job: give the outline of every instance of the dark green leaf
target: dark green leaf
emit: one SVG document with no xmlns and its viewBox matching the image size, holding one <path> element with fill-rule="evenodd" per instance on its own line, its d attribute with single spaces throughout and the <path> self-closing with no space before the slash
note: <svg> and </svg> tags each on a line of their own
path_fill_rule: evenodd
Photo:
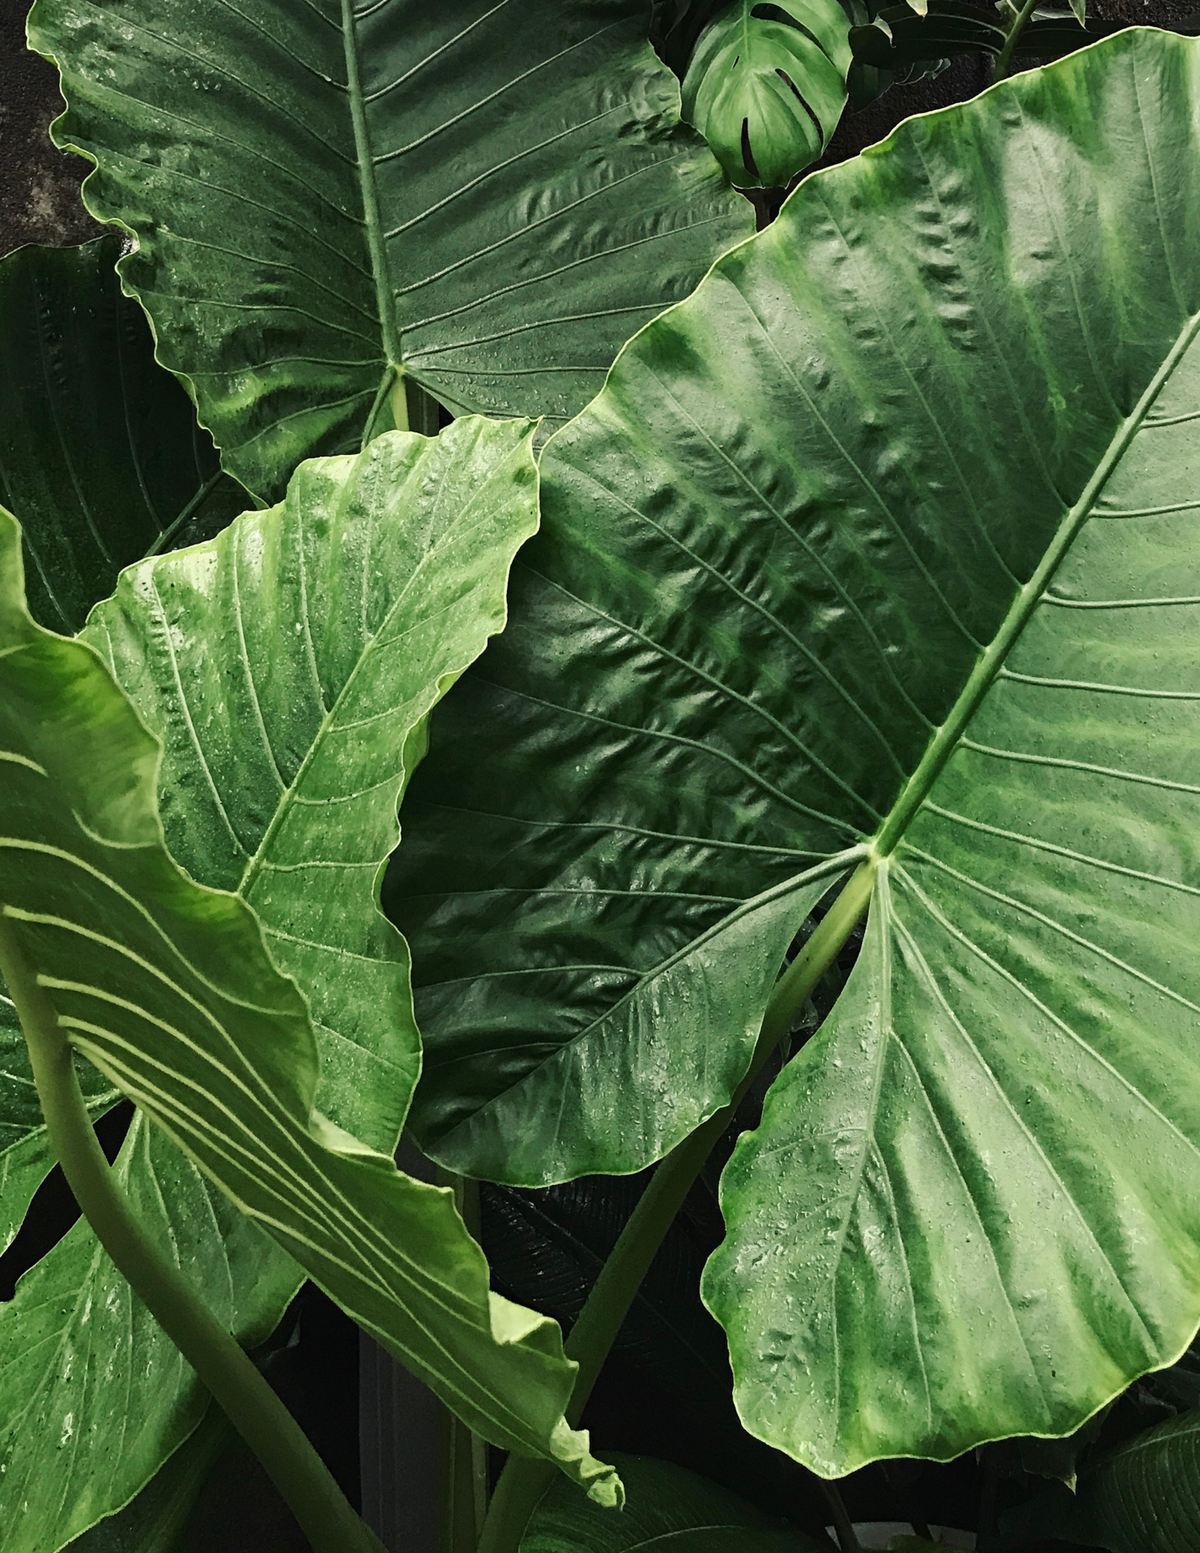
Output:
<svg viewBox="0 0 1200 1553">
<path fill-rule="evenodd" d="M 432 1089 L 421 1115 L 435 1153 L 490 1174 L 498 1111 L 523 1175 L 630 1170 L 649 1162 L 648 1105 L 664 1146 L 687 1105 L 711 1112 L 715 1025 L 699 1059 L 685 1037 L 696 1013 L 680 998 L 627 1031 L 629 1057 L 590 1066 L 586 1105 L 573 1074 L 544 1085 L 563 1039 L 604 1019 L 644 956 L 684 955 L 711 923 L 817 856 L 865 845 L 875 862 L 875 896 L 862 953 L 837 1009 L 770 1090 L 760 1129 L 742 1139 L 722 1182 L 729 1237 L 706 1271 L 706 1300 L 729 1331 L 740 1413 L 751 1432 L 829 1475 L 887 1455 L 950 1457 L 989 1437 L 1070 1433 L 1137 1375 L 1175 1359 L 1200 1319 L 1200 861 L 1197 449 L 1200 432 L 1200 48 L 1170 34 L 1132 30 L 954 108 L 901 125 L 884 148 L 802 182 L 775 225 L 721 259 L 695 294 L 631 341 L 595 403 L 552 441 L 542 458 L 544 531 L 524 554 L 510 629 L 455 698 L 412 790 L 396 886 L 433 896 L 409 907 Z M 638 1086 L 638 1058 L 666 1031 L 680 1060 L 670 1084 Z M 768 974 L 727 1015 L 734 1051 L 761 1013 Z M 446 1097 L 454 1086 L 492 1112 L 480 1129 Z"/>
<path fill-rule="evenodd" d="M 1074 1503 L 1063 1502 L 1058 1515 L 1073 1538 L 1093 1542 L 1116 1553 L 1200 1553 L 1200 1411 L 1190 1411 L 1138 1435 L 1081 1474 Z"/>
<path fill-rule="evenodd" d="M 234 6 L 198 10 L 189 0 L 165 0 L 149 19 L 138 0 L 93 6 L 80 0 L 39 0 L 29 23 L 32 42 L 61 66 L 69 109 L 54 133 L 98 162 L 84 198 L 99 219 L 120 221 L 137 235 L 138 249 L 121 263 L 123 281 L 142 298 L 155 323 L 162 360 L 190 381 L 227 466 L 254 491 L 273 499 L 302 457 L 355 447 L 397 366 L 453 410 L 567 417 L 594 393 L 622 341 L 657 311 L 688 292 L 718 252 L 752 228 L 751 211 L 725 184 L 708 150 L 678 118 L 678 86 L 646 42 L 646 0 L 467 0 L 449 7 L 404 0 L 350 6 L 350 0 L 261 0 L 250 12 Z"/>
<path fill-rule="evenodd" d="M 781 187 L 822 154 L 846 102 L 846 77 L 851 61 L 847 15 L 837 0 L 785 0 L 785 4 L 765 4 L 760 0 L 735 0 L 711 22 L 697 43 L 683 83 L 683 114 L 705 137 L 731 181 L 738 187 Z"/>
<path fill-rule="evenodd" d="M 643 1457 L 613 1455 L 626 1487 L 626 1506 L 619 1516 L 599 1509 L 569 1485 L 553 1485 L 535 1510 L 521 1543 L 521 1553 L 648 1553 L 669 1547 L 672 1553 L 818 1553 L 821 1544 L 779 1521 L 771 1519 L 727 1491 L 680 1467 Z"/>
<path fill-rule="evenodd" d="M 208 536 L 251 504 L 238 483 L 222 473 L 210 438 L 198 429 L 187 393 L 154 361 L 154 341 L 140 305 L 123 296 L 114 266 L 125 245 L 112 235 L 76 248 L 23 247 L 0 262 L 0 501 L 20 517 L 24 532 L 31 612 L 40 623 L 69 635 L 81 627 L 91 606 L 111 592 L 120 569 L 150 552 Z"/>
</svg>

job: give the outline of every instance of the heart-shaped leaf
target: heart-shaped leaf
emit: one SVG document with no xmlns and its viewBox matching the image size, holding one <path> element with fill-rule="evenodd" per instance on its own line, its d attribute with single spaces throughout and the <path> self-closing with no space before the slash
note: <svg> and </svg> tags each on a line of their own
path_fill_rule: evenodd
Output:
<svg viewBox="0 0 1200 1553">
<path fill-rule="evenodd" d="M 0 499 L 23 522 L 30 610 L 40 623 L 69 634 L 80 629 L 91 606 L 111 591 L 121 567 L 178 543 L 206 538 L 251 504 L 238 483 L 222 472 L 210 437 L 198 428 L 188 395 L 154 360 L 154 341 L 141 307 L 123 294 L 114 267 L 124 248 L 121 237 L 108 236 L 75 248 L 24 247 L 0 260 Z"/>
<path fill-rule="evenodd" d="M 683 114 L 705 137 L 731 181 L 738 187 L 781 187 L 822 154 L 846 103 L 846 79 L 852 58 L 847 14 L 837 0 L 786 0 L 782 5 L 756 0 L 735 0 L 709 24 L 697 43 L 682 86 Z"/>
<path fill-rule="evenodd" d="M 161 359 L 186 378 L 229 469 L 252 490 L 272 500 L 302 457 L 356 447 L 368 423 L 391 425 L 382 403 L 397 368 L 454 410 L 565 418 L 593 395 L 618 348 L 640 323 L 689 291 L 719 251 L 752 228 L 750 208 L 729 190 L 705 145 L 680 121 L 677 83 L 648 47 L 645 0 L 468 0 L 450 7 L 400 0 L 352 6 L 348 0 L 260 0 L 251 13 L 232 5 L 198 11 L 188 0 L 165 0 L 150 19 L 138 0 L 91 6 L 78 0 L 40 0 L 30 19 L 31 42 L 59 64 L 69 108 L 54 134 L 98 163 L 83 196 L 99 219 L 120 221 L 138 240 L 120 271 L 155 320 Z"/>
<path fill-rule="evenodd" d="M 1136 1375 L 1174 1359 L 1200 1319 L 1200 858 L 1197 439 L 1200 434 L 1200 144 L 1200 48 L 1164 33 L 1129 31 L 951 110 L 907 122 L 883 148 L 803 182 L 774 226 L 721 259 L 694 295 L 632 340 L 595 403 L 545 449 L 543 523 L 512 601 L 514 624 L 433 733 L 434 752 L 410 793 L 408 841 L 428 860 L 452 829 L 458 858 L 409 916 L 428 1020 L 431 1138 L 445 1111 L 438 1064 L 457 1056 L 459 1090 L 502 1095 L 515 1138 L 524 1076 L 569 1030 L 602 1018 L 639 954 L 685 954 L 718 913 L 771 887 L 800 860 L 862 844 L 876 888 L 864 948 L 838 1008 L 771 1089 L 760 1129 L 741 1140 L 722 1186 L 729 1237 L 706 1271 L 705 1298 L 729 1332 L 741 1416 L 752 1432 L 829 1475 L 882 1455 L 950 1457 L 989 1437 L 1069 1433 Z M 526 1169 L 626 1171 L 648 1163 L 636 1053 L 687 1024 L 684 1007 L 628 1034 L 633 1051 L 584 1105 L 560 1091 L 580 1140 L 568 1158 L 545 1089 L 525 1116 Z M 688 1082 L 681 1059 L 671 1088 L 650 1091 L 663 1145 Z M 465 1116 L 446 1135 L 455 1160 L 492 1168 L 488 1128 L 474 1153 Z M 728 1035 L 738 1050 L 763 1003 L 748 985 Z M 695 1063 L 687 1104 L 711 1093 L 709 1071 Z M 476 777 L 462 763 L 467 718 Z"/>
<path fill-rule="evenodd" d="M 511 1449 L 553 1459 L 607 1503 L 619 1499 L 619 1484 L 561 1417 L 574 1380 L 555 1324 L 489 1294 L 486 1262 L 454 1209 L 452 1193 L 413 1180 L 316 1111 L 317 1048 L 304 999 L 268 956 L 256 918 L 241 898 L 198 885 L 177 866 L 164 847 L 154 785 L 161 750 L 92 650 L 36 627 L 23 604 L 19 527 L 0 512 L 0 754 L 10 795 L 7 833 L 0 841 L 0 928 L 32 968 L 72 1043 L 159 1124 L 252 1220 L 265 1227 L 354 1318 L 429 1385 L 477 1432 Z"/>
</svg>

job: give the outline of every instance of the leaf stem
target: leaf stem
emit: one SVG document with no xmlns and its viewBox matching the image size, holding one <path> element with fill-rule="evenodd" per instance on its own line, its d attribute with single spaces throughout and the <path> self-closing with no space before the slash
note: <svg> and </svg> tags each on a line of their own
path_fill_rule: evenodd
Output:
<svg viewBox="0 0 1200 1553">
<path fill-rule="evenodd" d="M 567 1356 L 580 1365 L 566 1416 L 569 1425 L 577 1425 L 603 1364 L 656 1253 L 715 1143 L 727 1129 L 743 1098 L 854 928 L 869 902 L 879 859 L 872 852 L 860 863 L 802 949 L 776 983 L 766 1009 L 751 1064 L 730 1102 L 695 1130 L 661 1161 L 604 1265 L 564 1345 Z M 496 1488 L 479 1545 L 479 1553 L 517 1553 L 529 1516 L 554 1477 L 554 1466 L 543 1461 L 510 1455 Z"/>
<path fill-rule="evenodd" d="M 273 1480 L 317 1553 L 383 1553 L 381 1544 L 356 1514 L 312 1445 L 251 1360 L 219 1323 L 176 1268 L 167 1261 L 136 1218 L 104 1156 L 89 1119 L 76 1078 L 72 1051 L 49 998 L 26 960 L 11 921 L 0 908 L 0 972 L 15 1005 L 28 1046 L 35 1083 L 51 1142 L 81 1211 L 114 1264 L 198 1374 Z"/>
<path fill-rule="evenodd" d="M 1016 44 L 1022 31 L 1040 0 L 1025 0 L 1009 30 L 1000 53 L 997 57 L 993 80 L 998 81 L 1006 78 Z"/>
</svg>

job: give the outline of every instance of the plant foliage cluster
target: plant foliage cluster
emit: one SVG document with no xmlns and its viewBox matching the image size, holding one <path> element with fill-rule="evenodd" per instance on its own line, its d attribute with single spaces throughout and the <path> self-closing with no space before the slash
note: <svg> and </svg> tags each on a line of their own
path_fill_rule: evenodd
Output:
<svg viewBox="0 0 1200 1553">
<path fill-rule="evenodd" d="M 22 249 L 0 263 L 0 1143 L 4 1245 L 58 1156 L 85 1215 L 22 1279 L 0 1318 L 0 1539 L 6 1553 L 169 1549 L 224 1434 L 214 1393 L 288 1497 L 318 1552 L 377 1548 L 242 1352 L 264 1343 L 307 1278 L 434 1391 L 473 1438 L 511 1453 L 486 1514 L 448 1533 L 452 1553 L 622 1553 L 668 1540 L 701 1553 L 800 1553 L 830 1543 L 664 1461 L 594 1452 L 579 1416 L 621 1326 L 696 1356 L 726 1394 L 730 1438 L 750 1436 L 824 1481 L 896 1457 L 946 1461 L 986 1445 L 993 1468 L 1048 1485 L 990 1535 L 1015 1553 L 1058 1539 L 1128 1553 L 1197 1547 L 1200 1281 L 1200 649 L 1200 267 L 1200 43 L 1143 29 L 1104 39 L 1083 13 L 987 12 L 954 0 L 907 6 L 552 0 L 261 0 L 250 6 L 36 0 L 29 39 L 60 67 L 68 106 L 55 137 L 93 161 L 84 199 L 117 233 L 77 250 Z M 845 105 L 965 49 L 1064 58 L 899 128 L 883 146 L 799 182 L 763 231 L 771 200 L 821 156 Z M 719 1198 L 719 1231 L 670 1266 L 654 1261 L 698 1179 Z M 494 1277 L 466 1220 L 467 1181 L 514 1227 Z M 126 1098 L 137 1108 L 112 1172 L 88 1125 Z M 433 1186 L 395 1166 L 403 1131 L 441 1168 Z M 522 1274 L 520 1248 L 567 1269 L 556 1296 Z M 612 1233 L 561 1188 L 589 1176 Z M 835 1538 L 855 1546 L 835 1492 Z"/>
</svg>

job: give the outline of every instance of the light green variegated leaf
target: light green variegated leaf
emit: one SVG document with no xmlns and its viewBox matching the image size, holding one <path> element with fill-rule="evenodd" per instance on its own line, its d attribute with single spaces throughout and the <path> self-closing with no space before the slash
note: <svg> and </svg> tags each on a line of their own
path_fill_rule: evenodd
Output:
<svg viewBox="0 0 1200 1553">
<path fill-rule="evenodd" d="M 737 1146 L 721 1192 L 730 1235 L 707 1269 L 704 1297 L 729 1332 L 740 1416 L 752 1432 L 829 1475 L 887 1455 L 950 1457 L 989 1437 L 1068 1434 L 1135 1376 L 1177 1356 L 1200 1320 L 1200 586 L 1200 44 L 1132 30 L 950 110 L 907 122 L 880 148 L 801 183 L 774 226 L 722 258 L 694 294 L 630 342 L 595 402 L 542 455 L 543 531 L 520 557 L 509 629 L 449 700 L 409 794 L 394 883 L 406 895 L 431 1086 L 417 1113 L 433 1147 L 447 1118 L 443 1062 L 455 1055 L 454 1086 L 522 1119 L 522 1080 L 577 1028 L 604 1016 L 648 952 L 679 954 L 724 915 L 818 857 L 865 845 L 876 887 L 867 940 L 840 1006 L 772 1087 L 760 1127 Z M 610 1092 L 575 1112 L 580 1168 L 628 1171 L 648 1163 L 619 1068 Z M 528 1153 L 565 1172 L 560 1135 L 526 1110 Z M 470 1169 L 469 1117 L 454 1118 L 455 1159 Z"/>
<path fill-rule="evenodd" d="M 195 1375 L 81 1221 L 18 1283 L 15 1298 L 0 1308 L 0 1539 L 6 1553 L 52 1553 L 131 1499 L 198 1425 L 209 1399 Z M 160 1247 L 204 1294 L 215 1315 L 248 1347 L 266 1339 L 302 1280 L 295 1263 L 228 1202 L 172 1142 L 137 1116 L 116 1167 L 125 1190 Z"/>
<path fill-rule="evenodd" d="M 617 1517 L 595 1506 L 567 1486 L 552 1485 L 535 1509 L 520 1544 L 520 1553 L 666 1553 L 782 1553 L 813 1553 L 825 1546 L 762 1512 L 726 1490 L 693 1473 L 667 1462 L 639 1456 L 614 1455 L 614 1463 L 621 1474 L 627 1497 L 623 1513 Z"/>
<path fill-rule="evenodd" d="M 379 909 L 376 875 L 395 846 L 406 741 L 417 738 L 430 707 L 503 625 L 507 573 L 515 550 L 537 526 L 537 481 L 528 422 L 457 421 L 437 438 L 387 433 L 357 457 L 308 461 L 294 475 L 283 505 L 245 517 L 211 543 L 127 570 L 114 597 L 95 609 L 83 637 L 109 665 L 150 729 L 166 743 L 158 793 L 171 854 L 202 884 L 236 892 L 256 910 L 275 962 L 297 981 L 309 1001 L 329 1079 L 317 1104 L 334 1122 L 382 1153 L 394 1153 L 420 1066 L 420 1040 L 413 1021 L 407 947 Z"/>
<path fill-rule="evenodd" d="M 76 0 L 41 0 L 29 21 L 32 44 L 59 63 L 69 107 L 54 134 L 98 163 L 83 196 L 99 219 L 123 223 L 139 244 L 120 270 L 155 320 L 161 359 L 186 378 L 229 469 L 264 498 L 274 498 L 302 457 L 355 448 L 386 394 L 395 367 L 455 411 L 566 418 L 594 394 L 619 347 L 640 323 L 690 290 L 719 251 L 751 229 L 750 209 L 728 188 L 704 143 L 679 120 L 678 84 L 649 48 L 645 0 L 465 0 L 440 8 L 415 0 L 306 0 L 198 10 L 187 0 L 157 4 L 152 18 L 136 0 L 96 6 Z"/>
<path fill-rule="evenodd" d="M 237 482 L 222 472 L 210 437 L 199 429 L 188 396 L 154 360 L 154 340 L 141 307 L 123 295 L 114 267 L 125 246 L 119 237 L 109 236 L 76 248 L 23 247 L 0 260 L 0 500 L 22 521 L 31 612 L 40 623 L 70 635 L 81 627 L 91 606 L 112 591 L 119 570 L 147 554 L 206 537 L 252 503 Z"/>
<path fill-rule="evenodd" d="M 783 187 L 822 154 L 846 104 L 846 77 L 852 61 L 848 15 L 837 0 L 786 0 L 781 4 L 759 0 L 734 0 L 708 26 L 696 44 L 682 87 L 683 114 L 704 136 L 731 181 L 740 188 Z"/>
<path fill-rule="evenodd" d="M 168 1133 L 251 1219 L 262 1225 L 349 1314 L 446 1400 L 474 1431 L 507 1448 L 552 1459 L 610 1503 L 620 1487 L 561 1416 L 574 1379 L 555 1324 L 489 1293 L 486 1262 L 453 1207 L 452 1193 L 414 1181 L 316 1111 L 317 1048 L 304 1000 L 267 954 L 255 916 L 239 897 L 199 886 L 177 866 L 164 847 L 154 789 L 161 750 L 91 649 L 37 628 L 23 604 L 18 525 L 0 514 L 0 749 L 10 801 L 0 845 L 0 904 L 4 927 L 35 972 L 71 1042 Z"/>
</svg>

